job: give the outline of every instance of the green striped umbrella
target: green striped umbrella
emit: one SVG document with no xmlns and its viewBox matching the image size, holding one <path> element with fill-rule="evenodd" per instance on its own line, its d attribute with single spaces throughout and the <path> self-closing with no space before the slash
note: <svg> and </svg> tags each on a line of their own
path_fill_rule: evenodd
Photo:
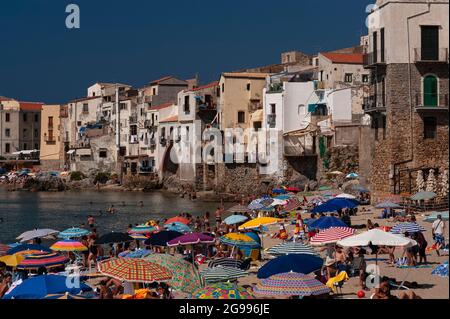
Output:
<svg viewBox="0 0 450 319">
<path fill-rule="evenodd" d="M 218 266 L 213 268 L 208 268 L 202 271 L 201 274 L 207 284 L 210 283 L 224 282 L 229 281 L 233 281 L 238 278 L 247 276 L 249 272 L 233 267 Z"/>
</svg>

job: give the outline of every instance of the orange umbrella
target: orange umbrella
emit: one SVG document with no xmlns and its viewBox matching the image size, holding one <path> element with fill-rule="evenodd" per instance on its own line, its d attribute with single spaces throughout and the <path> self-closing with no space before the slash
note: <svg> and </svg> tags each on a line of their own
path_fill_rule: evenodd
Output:
<svg viewBox="0 0 450 319">
<path fill-rule="evenodd" d="M 178 217 L 174 217 L 169 219 L 164 223 L 166 224 L 170 224 L 178 222 L 183 224 L 187 225 L 189 224 L 189 220 L 187 218 L 176 216 Z"/>
</svg>

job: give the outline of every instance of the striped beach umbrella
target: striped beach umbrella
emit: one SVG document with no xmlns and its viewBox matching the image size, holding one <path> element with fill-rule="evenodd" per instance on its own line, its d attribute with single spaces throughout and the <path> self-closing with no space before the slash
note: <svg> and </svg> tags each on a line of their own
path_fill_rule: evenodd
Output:
<svg viewBox="0 0 450 319">
<path fill-rule="evenodd" d="M 173 274 L 171 279 L 163 281 L 174 289 L 180 291 L 187 293 L 191 293 L 195 290 L 202 286 L 201 277 L 198 272 L 193 266 L 192 264 L 181 258 L 167 254 L 153 254 L 143 258 L 146 260 L 167 268 Z"/>
<path fill-rule="evenodd" d="M 90 231 L 82 228 L 72 227 L 73 228 L 69 228 L 59 233 L 58 236 L 60 238 L 69 239 L 73 238 L 77 238 L 91 234 L 90 233 Z"/>
<path fill-rule="evenodd" d="M 208 267 L 211 268 L 221 266 L 229 268 L 232 267 L 237 268 L 241 268 L 243 264 L 243 262 L 244 261 L 231 258 L 223 257 L 225 258 L 221 258 L 214 260 L 213 260 L 208 263 Z"/>
<path fill-rule="evenodd" d="M 407 232 L 411 234 L 411 233 L 424 232 L 425 228 L 418 224 L 413 222 L 404 222 L 402 223 L 396 224 L 390 231 L 391 233 L 396 234 L 404 234 Z"/>
<path fill-rule="evenodd" d="M 355 229 L 347 227 L 334 227 L 324 230 L 320 231 L 320 232 L 311 238 L 310 243 L 312 245 L 323 245 L 328 244 L 335 243 L 338 241 L 351 236 L 355 234 Z"/>
<path fill-rule="evenodd" d="M 233 267 L 216 266 L 218 267 L 208 268 L 202 271 L 201 270 L 201 275 L 204 279 L 207 284 L 220 282 L 233 281 L 238 278 L 245 277 L 249 274 L 246 271 Z"/>
<path fill-rule="evenodd" d="M 17 269 L 36 270 L 40 268 L 40 267 L 44 267 L 48 269 L 64 266 L 70 260 L 64 256 L 57 253 L 47 253 L 42 253 L 34 254 L 30 255 L 26 255 L 24 259 L 17 265 Z"/>
<path fill-rule="evenodd" d="M 250 237 L 244 234 L 240 233 L 230 233 L 225 235 L 220 238 L 220 242 L 224 244 L 232 246 L 236 246 L 247 247 L 256 249 L 260 247 L 260 244 Z"/>
<path fill-rule="evenodd" d="M 134 239 L 139 241 L 140 240 L 146 240 L 149 238 L 143 234 L 137 234 L 131 233 L 128 235 Z"/>
<path fill-rule="evenodd" d="M 215 284 L 195 290 L 192 294 L 192 299 L 256 299 L 254 295 L 250 293 L 244 288 L 235 284 L 231 283 L 219 283 Z"/>
<path fill-rule="evenodd" d="M 260 217 L 258 218 L 257 218 L 247 222 L 239 227 L 239 230 L 252 229 L 258 228 L 262 226 L 266 226 L 275 224 L 281 222 L 281 219 L 269 217 Z"/>
<path fill-rule="evenodd" d="M 301 207 L 302 205 L 302 204 L 298 198 L 292 198 L 287 201 L 286 205 L 284 205 L 283 210 L 288 212 L 291 211 L 295 210 Z"/>
<path fill-rule="evenodd" d="M 149 234 L 153 232 L 157 231 L 157 228 L 150 226 L 143 225 L 139 225 L 132 228 L 131 229 L 129 232 L 129 234 Z"/>
<path fill-rule="evenodd" d="M 262 280 L 254 289 L 255 294 L 259 295 L 278 296 L 300 296 L 302 297 L 307 296 L 329 294 L 330 289 L 312 276 L 308 276 L 300 273 L 289 272 L 287 273 L 281 273 Z"/>
<path fill-rule="evenodd" d="M 306 245 L 298 242 L 284 242 L 270 248 L 267 251 L 269 254 L 277 256 L 283 255 L 294 254 L 303 254 L 318 255 L 311 246 Z"/>
<path fill-rule="evenodd" d="M 84 251 L 88 250 L 88 248 L 80 242 L 71 240 L 62 240 L 64 241 L 59 241 L 54 244 L 49 248 L 53 250 L 54 251 L 64 251 L 71 252 L 80 251 Z"/>
<path fill-rule="evenodd" d="M 129 282 L 148 283 L 168 280 L 172 278 L 172 272 L 166 268 L 155 263 L 143 259 L 121 258 L 113 258 L 99 263 L 98 268 L 99 272 L 106 276 Z"/>
</svg>

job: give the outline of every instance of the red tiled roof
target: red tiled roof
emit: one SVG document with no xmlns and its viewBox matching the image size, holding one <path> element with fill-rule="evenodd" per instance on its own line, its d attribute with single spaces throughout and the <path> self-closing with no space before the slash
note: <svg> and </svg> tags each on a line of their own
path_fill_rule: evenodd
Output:
<svg viewBox="0 0 450 319">
<path fill-rule="evenodd" d="M 177 122 L 178 122 L 178 116 L 174 116 L 167 118 L 163 120 L 159 121 L 159 123 Z"/>
<path fill-rule="evenodd" d="M 162 104 L 149 107 L 149 110 L 158 110 L 163 109 L 169 107 L 173 105 L 173 103 L 169 102 L 168 103 L 164 103 Z"/>
<path fill-rule="evenodd" d="M 334 63 L 347 64 L 363 64 L 363 54 L 354 54 L 334 53 L 321 53 L 321 54 L 332 62 Z"/>
<path fill-rule="evenodd" d="M 204 89 L 210 88 L 211 87 L 218 86 L 219 84 L 219 82 L 217 81 L 210 83 L 206 85 L 202 86 L 192 89 L 192 91 L 198 91 Z"/>
<path fill-rule="evenodd" d="M 38 102 L 19 102 L 20 108 L 21 110 L 34 111 L 41 111 L 44 103 Z"/>
</svg>

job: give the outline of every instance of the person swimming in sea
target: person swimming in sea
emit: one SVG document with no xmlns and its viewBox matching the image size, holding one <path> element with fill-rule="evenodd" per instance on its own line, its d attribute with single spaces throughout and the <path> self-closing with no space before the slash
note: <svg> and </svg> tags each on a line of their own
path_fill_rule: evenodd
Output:
<svg viewBox="0 0 450 319">
<path fill-rule="evenodd" d="M 111 214 L 114 214 L 116 211 L 114 207 L 114 205 L 112 205 L 108 208 L 107 212 Z"/>
</svg>

